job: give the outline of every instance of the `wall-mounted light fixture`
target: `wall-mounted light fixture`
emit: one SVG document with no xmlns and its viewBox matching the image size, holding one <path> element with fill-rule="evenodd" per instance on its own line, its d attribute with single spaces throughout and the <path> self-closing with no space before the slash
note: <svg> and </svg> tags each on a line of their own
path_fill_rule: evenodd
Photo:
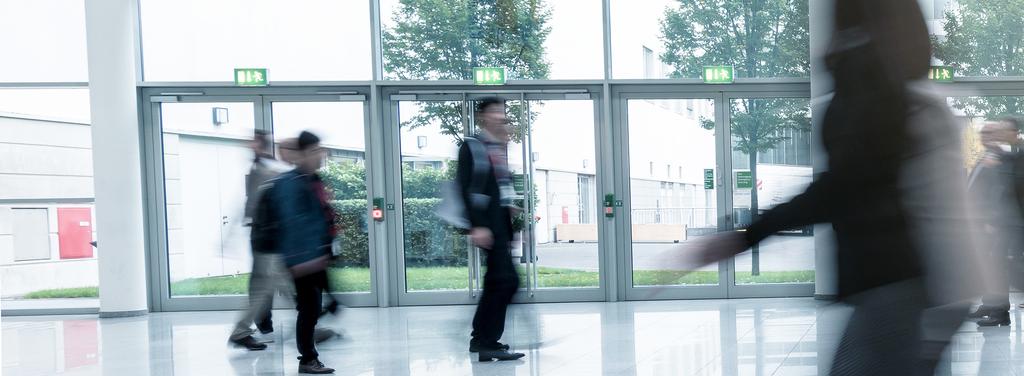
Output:
<svg viewBox="0 0 1024 376">
<path fill-rule="evenodd" d="M 212 116 L 213 124 L 218 126 L 225 124 L 229 122 L 229 112 L 227 108 L 218 107 L 214 107 L 212 112 Z"/>
</svg>

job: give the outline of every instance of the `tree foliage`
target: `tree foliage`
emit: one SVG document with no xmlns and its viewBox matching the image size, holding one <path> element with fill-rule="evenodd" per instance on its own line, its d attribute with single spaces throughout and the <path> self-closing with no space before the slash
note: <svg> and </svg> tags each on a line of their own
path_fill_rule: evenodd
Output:
<svg viewBox="0 0 1024 376">
<path fill-rule="evenodd" d="M 385 28 L 382 37 L 386 78 L 401 80 L 472 80 L 472 68 L 489 66 L 506 67 L 507 79 L 546 79 L 550 70 L 543 45 L 551 29 L 547 24 L 550 17 L 550 11 L 543 0 L 401 0 L 392 15 L 394 26 Z M 460 102 L 423 102 L 421 111 L 401 125 L 413 128 L 439 123 L 443 133 L 459 141 L 465 132 L 465 125 L 462 121 L 462 106 Z M 510 103 L 509 110 L 511 124 L 517 129 L 517 140 L 521 140 L 524 120 L 521 115 L 520 103 Z"/>
<path fill-rule="evenodd" d="M 664 45 L 662 60 L 673 68 L 672 78 L 697 78 L 705 65 L 732 65 L 737 77 L 750 78 L 804 77 L 809 76 L 809 41 L 808 0 L 679 0 L 674 7 L 667 8 L 661 23 L 661 39 Z M 793 129 L 806 132 L 810 129 L 809 110 L 805 100 L 772 99 L 741 99 L 730 104 L 732 114 L 730 121 L 734 149 L 747 155 L 755 183 L 756 177 L 757 153 L 767 152 L 787 140 L 786 130 Z M 751 207 L 757 209 L 757 193 L 755 184 L 751 194 Z M 709 129 L 714 127 L 714 121 L 702 119 L 701 126 Z"/>
<path fill-rule="evenodd" d="M 1021 23 L 1024 18 L 1024 0 L 960 0 L 950 4 L 945 14 L 943 28 L 946 35 L 942 37 L 933 37 L 934 53 L 936 58 L 955 69 L 957 75 L 971 77 L 1024 76 L 1024 28 Z M 957 98 L 953 100 L 953 106 L 971 117 L 994 117 L 1007 114 L 1021 114 L 1024 110 L 1024 98 L 1019 97 L 1004 96 L 1002 97 L 987 97 Z"/>
</svg>

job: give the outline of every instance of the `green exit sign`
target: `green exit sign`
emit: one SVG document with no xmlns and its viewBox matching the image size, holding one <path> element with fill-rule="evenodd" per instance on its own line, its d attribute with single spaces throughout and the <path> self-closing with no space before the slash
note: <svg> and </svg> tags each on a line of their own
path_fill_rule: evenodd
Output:
<svg viewBox="0 0 1024 376">
<path fill-rule="evenodd" d="M 506 82 L 505 68 L 495 67 L 478 67 L 473 69 L 474 84 L 479 85 L 504 85 Z"/>
<path fill-rule="evenodd" d="M 268 83 L 267 68 L 236 68 L 234 71 L 234 81 L 237 86 L 267 86 Z"/>
<path fill-rule="evenodd" d="M 954 78 L 954 70 L 952 67 L 942 66 L 934 66 L 929 69 L 928 74 L 928 78 L 933 81 L 940 82 L 953 82 Z"/>
<path fill-rule="evenodd" d="M 702 78 L 705 83 L 714 84 L 728 84 L 734 82 L 734 68 L 731 66 L 705 66 L 704 69 Z"/>
</svg>

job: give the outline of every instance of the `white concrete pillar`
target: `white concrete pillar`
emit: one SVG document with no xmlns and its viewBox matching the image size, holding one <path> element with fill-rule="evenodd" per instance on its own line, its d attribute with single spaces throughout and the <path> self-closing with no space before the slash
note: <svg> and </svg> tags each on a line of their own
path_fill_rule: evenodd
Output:
<svg viewBox="0 0 1024 376">
<path fill-rule="evenodd" d="M 135 7 L 132 0 L 87 0 L 85 4 L 88 51 L 90 98 L 98 250 L 100 309 L 100 317 L 113 317 L 139 315 L 148 312 L 143 213 L 143 194 L 140 147 L 139 118 L 137 111 L 135 45 Z"/>
<path fill-rule="evenodd" d="M 809 5 L 809 22 L 811 65 L 812 142 L 811 147 L 813 170 L 816 175 L 827 169 L 827 159 L 821 141 L 821 125 L 832 91 L 832 79 L 824 63 L 823 58 L 830 42 L 833 25 L 833 0 L 810 0 Z M 831 297 L 837 295 L 837 259 L 833 232 L 830 223 L 815 226 L 815 297 Z"/>
</svg>

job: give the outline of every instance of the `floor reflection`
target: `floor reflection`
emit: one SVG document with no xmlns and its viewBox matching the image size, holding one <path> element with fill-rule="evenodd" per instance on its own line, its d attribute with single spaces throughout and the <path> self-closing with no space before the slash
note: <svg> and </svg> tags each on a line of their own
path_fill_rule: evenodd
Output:
<svg viewBox="0 0 1024 376">
<path fill-rule="evenodd" d="M 756 299 L 748 300 L 640 302 L 514 305 L 503 341 L 528 355 L 522 361 L 481 363 L 467 352 L 469 324 L 474 307 L 461 306 L 349 309 L 339 318 L 326 324 L 344 331 L 347 337 L 319 345 L 322 360 L 343 375 L 809 375 L 827 374 L 828 363 L 849 309 L 809 299 Z M 263 375 L 294 374 L 297 370 L 293 313 L 282 311 L 274 313 L 277 325 L 274 340 L 265 352 L 248 352 L 228 346 L 226 340 L 236 314 L 232 312 L 159 313 L 140 318 L 99 320 L 89 316 L 3 318 L 2 357 L 4 375 L 105 375 L 116 374 L 149 375 Z M 1021 311 L 1013 311 L 1013 327 L 979 329 L 972 323 L 964 323 L 939 371 L 944 375 L 1024 375 L 1024 338 L 1021 333 Z"/>
</svg>

